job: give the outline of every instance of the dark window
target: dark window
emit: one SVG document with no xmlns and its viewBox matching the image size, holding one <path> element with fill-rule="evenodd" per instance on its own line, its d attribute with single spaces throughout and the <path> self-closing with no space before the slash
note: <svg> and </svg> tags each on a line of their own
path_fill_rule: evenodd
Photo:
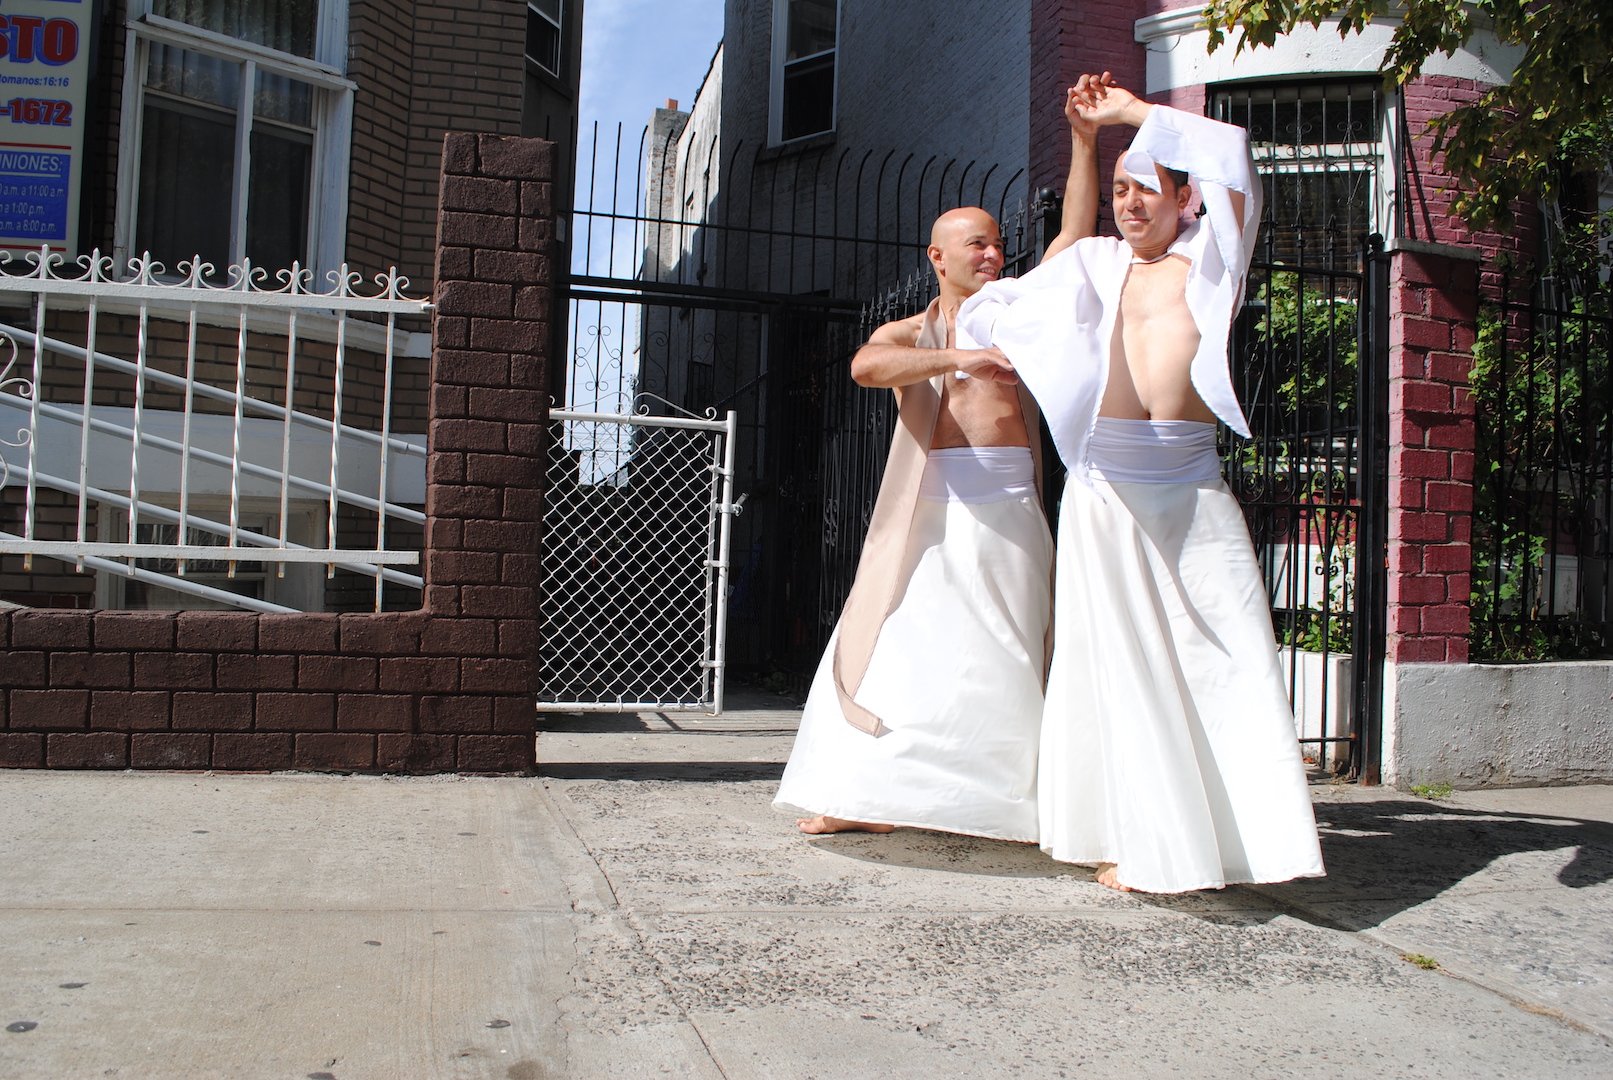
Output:
<svg viewBox="0 0 1613 1080">
<path fill-rule="evenodd" d="M 153 14 L 226 36 L 306 58 L 312 57 L 315 49 L 319 0 L 153 0 L 151 8 Z"/>
<path fill-rule="evenodd" d="M 249 99 L 243 89 L 244 62 L 152 42 L 144 87 L 135 251 L 151 253 L 171 273 L 179 272 L 179 263 L 197 255 L 213 266 L 216 277 L 241 254 L 272 272 L 297 262 L 307 267 L 317 89 L 287 76 L 256 68 Z M 245 115 L 248 130 L 245 176 L 238 175 L 237 136 Z M 237 207 L 245 207 L 245 235 L 237 236 Z"/>
<path fill-rule="evenodd" d="M 558 77 L 560 73 L 562 30 L 562 0 L 532 0 L 528 5 L 525 54 L 528 58 L 549 73 Z"/>
<path fill-rule="evenodd" d="M 831 130 L 834 126 L 837 42 L 837 0 L 785 0 L 785 9 L 779 133 L 781 142 Z"/>
</svg>

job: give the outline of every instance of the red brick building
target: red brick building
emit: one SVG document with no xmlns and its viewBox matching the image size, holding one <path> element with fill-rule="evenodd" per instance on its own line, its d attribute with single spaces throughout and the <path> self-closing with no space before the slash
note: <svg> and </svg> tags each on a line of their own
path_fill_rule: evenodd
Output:
<svg viewBox="0 0 1613 1080">
<path fill-rule="evenodd" d="M 250 256 L 259 265 L 280 268 L 294 259 L 323 272 L 343 261 L 373 273 L 395 264 L 421 291 L 429 293 L 441 141 L 446 130 L 537 136 L 574 143 L 583 0 L 440 0 L 268 0 L 248 5 L 170 0 L 110 0 L 99 5 L 81 245 L 125 258 L 146 248 L 171 265 L 197 251 L 219 266 Z M 569 206 L 570 154 L 563 157 L 559 206 Z"/>
</svg>

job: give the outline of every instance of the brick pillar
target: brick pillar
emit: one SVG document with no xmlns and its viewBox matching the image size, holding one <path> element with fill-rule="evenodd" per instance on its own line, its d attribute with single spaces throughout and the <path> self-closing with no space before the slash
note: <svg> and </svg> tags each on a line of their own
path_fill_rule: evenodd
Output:
<svg viewBox="0 0 1613 1080">
<path fill-rule="evenodd" d="M 550 251 L 553 238 L 552 191 L 554 145 L 538 139 L 449 132 L 443 142 L 436 284 L 427 512 L 426 608 L 432 617 L 447 616 L 453 632 L 474 635 L 481 650 L 461 660 L 460 690 L 489 698 L 493 724 L 482 741 L 460 740 L 460 766 L 489 771 L 531 764 L 535 713 L 539 547 L 546 469 L 547 349 L 550 327 Z"/>
<path fill-rule="evenodd" d="M 1475 422 L 1469 379 L 1477 323 L 1479 262 L 1476 251 L 1404 240 L 1393 246 L 1390 279 L 1389 478 L 1387 658 L 1392 662 L 1467 662 L 1470 615 L 1471 525 L 1474 492 Z"/>
</svg>

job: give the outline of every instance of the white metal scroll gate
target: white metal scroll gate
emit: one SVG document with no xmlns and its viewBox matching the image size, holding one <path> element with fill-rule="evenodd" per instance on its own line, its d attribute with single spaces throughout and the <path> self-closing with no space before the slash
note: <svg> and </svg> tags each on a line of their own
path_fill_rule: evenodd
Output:
<svg viewBox="0 0 1613 1080">
<path fill-rule="evenodd" d="M 540 711 L 619 712 L 647 710 L 721 712 L 723 704 L 726 602 L 731 521 L 741 508 L 732 495 L 737 413 L 719 420 L 554 410 L 551 419 L 540 603 Z"/>
</svg>

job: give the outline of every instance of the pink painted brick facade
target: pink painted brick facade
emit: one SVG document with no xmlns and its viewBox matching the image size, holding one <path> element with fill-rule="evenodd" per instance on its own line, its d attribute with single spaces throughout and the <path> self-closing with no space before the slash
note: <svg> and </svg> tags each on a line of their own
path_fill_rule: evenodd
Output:
<svg viewBox="0 0 1613 1080">
<path fill-rule="evenodd" d="M 1466 373 L 1472 362 L 1466 355 L 1478 314 L 1478 260 L 1461 252 L 1419 244 L 1394 252 L 1390 283 L 1390 384 L 1388 658 L 1397 662 L 1465 662 L 1468 658 L 1474 411 Z"/>
<path fill-rule="evenodd" d="M 1031 62 L 1029 97 L 1029 168 L 1032 192 L 1046 186 L 1062 192 L 1069 164 L 1069 133 L 1061 109 L 1065 89 L 1084 73 L 1110 71 L 1118 83 L 1132 89 L 1144 87 L 1146 56 L 1143 46 L 1135 40 L 1135 19 L 1148 13 L 1143 4 L 1079 5 L 1059 0 L 1033 0 L 1031 18 Z M 1105 176 L 1130 138 L 1129 129 L 1109 129 L 1100 136 L 1100 177 Z"/>
<path fill-rule="evenodd" d="M 0 767 L 521 773 L 535 766 L 537 544 L 543 503 L 554 147 L 535 139 L 450 133 L 443 143 L 440 223 L 429 438 L 424 610 L 407 613 L 267 615 L 245 613 L 16 610 L 0 613 Z M 477 265 L 489 268 L 493 283 L 474 277 Z"/>
</svg>

